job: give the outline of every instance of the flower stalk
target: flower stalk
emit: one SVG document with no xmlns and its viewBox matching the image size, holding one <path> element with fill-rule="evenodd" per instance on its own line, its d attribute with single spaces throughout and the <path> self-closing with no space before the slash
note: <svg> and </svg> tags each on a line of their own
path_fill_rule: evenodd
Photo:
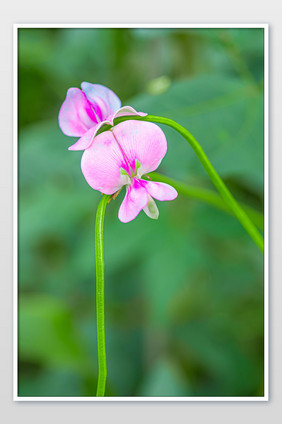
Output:
<svg viewBox="0 0 282 424">
<path fill-rule="evenodd" d="M 98 380 L 96 396 L 104 397 L 107 373 L 106 355 L 105 334 L 104 300 L 104 247 L 103 236 L 104 220 L 107 203 L 108 203 L 111 197 L 110 195 L 103 195 L 97 209 L 95 227 L 95 247 L 96 269 L 96 305 L 97 327 L 98 360 Z"/>
</svg>

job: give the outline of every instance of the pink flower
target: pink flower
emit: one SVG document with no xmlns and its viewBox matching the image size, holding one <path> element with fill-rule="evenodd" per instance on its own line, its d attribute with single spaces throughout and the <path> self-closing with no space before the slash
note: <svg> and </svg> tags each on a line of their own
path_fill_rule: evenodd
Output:
<svg viewBox="0 0 282 424">
<path fill-rule="evenodd" d="M 159 214 L 157 206 L 153 198 L 162 201 L 175 199 L 177 196 L 177 191 L 169 185 L 164 183 L 149 181 L 140 179 L 143 175 L 153 171 L 158 167 L 167 150 L 167 144 L 165 136 L 161 129 L 156 125 L 148 122 L 136 121 L 126 121 L 114 126 L 111 130 L 106 131 L 95 137 L 95 140 L 89 148 L 84 151 L 81 162 L 82 171 L 87 182 L 93 189 L 98 190 L 105 194 L 113 194 L 118 191 L 124 186 L 126 186 L 126 195 L 120 207 L 118 216 L 121 222 L 128 222 L 134 219 L 142 209 L 150 218 L 157 219 Z"/>
<path fill-rule="evenodd" d="M 128 106 L 121 107 L 121 102 L 115 93 L 108 88 L 101 85 L 84 82 L 81 85 L 82 91 L 78 88 L 70 88 L 67 93 L 66 98 L 60 109 L 59 116 L 59 124 L 62 131 L 65 135 L 76 137 L 80 137 L 76 143 L 69 147 L 69 150 L 85 150 L 90 146 L 97 132 L 103 125 L 107 124 L 113 126 L 113 121 L 115 118 L 127 115 L 133 115 L 146 116 L 146 114 L 141 112 L 136 112 L 132 107 Z"/>
</svg>

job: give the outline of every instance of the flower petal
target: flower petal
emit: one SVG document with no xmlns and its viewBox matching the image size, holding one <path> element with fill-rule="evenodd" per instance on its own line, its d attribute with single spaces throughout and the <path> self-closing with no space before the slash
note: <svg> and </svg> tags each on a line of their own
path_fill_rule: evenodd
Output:
<svg viewBox="0 0 282 424">
<path fill-rule="evenodd" d="M 136 115 L 142 117 L 146 116 L 147 114 L 148 113 L 138 112 L 133 108 L 130 106 L 124 106 L 119 109 L 110 117 L 108 117 L 108 120 L 111 120 L 113 126 L 113 120 L 116 118 L 124 116 L 132 116 Z"/>
<path fill-rule="evenodd" d="M 113 91 L 106 87 L 102 85 L 97 84 L 93 84 L 86 82 L 81 83 L 81 87 L 86 96 L 89 101 L 93 105 L 94 111 L 100 121 L 107 119 L 107 117 L 117 111 L 121 106 L 121 102 L 117 95 Z"/>
<path fill-rule="evenodd" d="M 95 136 L 98 131 L 107 121 L 102 122 L 98 123 L 100 124 L 96 124 L 85 133 L 84 134 L 78 141 L 67 149 L 69 150 L 84 150 L 88 148 L 91 144 L 93 141 Z"/>
<path fill-rule="evenodd" d="M 81 168 L 84 176 L 89 185 L 94 189 L 106 194 L 112 194 L 119 190 L 123 185 L 128 184 L 129 180 L 126 175 L 121 174 L 121 168 L 128 172 L 128 166 L 116 141 L 111 131 L 106 131 L 95 137 L 95 140 L 89 148 L 84 151 L 81 161 Z"/>
<path fill-rule="evenodd" d="M 167 144 L 165 136 L 162 130 L 157 125 L 147 122 L 130 120 L 121 123 L 113 127 L 113 132 L 131 167 L 134 173 L 136 172 L 136 159 L 141 165 L 138 171 L 138 177 L 139 177 L 148 172 L 154 171 L 159 165 L 167 150 Z"/>
<path fill-rule="evenodd" d="M 138 116 L 143 117 L 147 115 L 147 114 L 142 112 L 138 112 L 133 108 L 130 106 L 123 106 L 115 112 L 115 113 L 108 116 L 107 119 L 112 127 L 114 124 L 114 119 L 119 117 L 126 116 Z"/>
<path fill-rule="evenodd" d="M 76 88 L 70 88 L 67 92 L 66 98 L 61 107 L 59 114 L 59 125 L 62 131 L 65 135 L 72 136 L 81 136 L 92 127 L 97 124 L 97 120 L 85 95 L 80 89 Z"/>
<path fill-rule="evenodd" d="M 69 150 L 84 150 L 88 148 L 91 144 L 99 129 L 104 125 L 109 125 L 113 126 L 114 125 L 113 121 L 116 117 L 123 116 L 133 115 L 146 116 L 146 114 L 142 112 L 137 112 L 132 108 L 130 106 L 127 106 L 120 108 L 117 112 L 111 115 L 105 120 L 96 124 L 81 137 L 76 143 L 69 147 Z"/>
<path fill-rule="evenodd" d="M 178 195 L 177 191 L 171 186 L 165 183 L 156 182 L 152 181 L 148 181 L 142 180 L 142 184 L 149 194 L 154 198 L 161 201 L 165 201 L 174 200 Z"/>
<path fill-rule="evenodd" d="M 144 187 L 140 184 L 138 180 L 134 179 L 133 184 L 127 187 L 126 194 L 124 199 L 120 207 L 119 211 L 118 216 L 121 222 L 126 223 L 134 219 L 147 204 L 149 199 L 146 191 Z"/>
<path fill-rule="evenodd" d="M 155 202 L 150 195 L 149 197 L 148 195 L 149 200 L 148 203 L 143 209 L 146 214 L 146 215 L 152 219 L 158 219 L 159 215 L 159 211 L 157 206 Z"/>
</svg>

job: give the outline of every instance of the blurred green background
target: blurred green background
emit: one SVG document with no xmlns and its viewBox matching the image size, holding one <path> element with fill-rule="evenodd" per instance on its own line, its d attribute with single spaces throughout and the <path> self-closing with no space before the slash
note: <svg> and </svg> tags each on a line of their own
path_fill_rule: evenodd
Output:
<svg viewBox="0 0 282 424">
<path fill-rule="evenodd" d="M 190 131 L 202 145 L 211 161 L 236 198 L 262 212 L 263 206 L 263 29 L 64 29 L 21 28 L 18 33 L 19 171 L 19 396 L 96 396 L 97 360 L 95 305 L 94 225 L 96 209 L 102 195 L 89 187 L 80 170 L 81 153 L 66 150 L 75 140 L 62 134 L 57 123 L 58 112 L 69 87 L 79 87 L 82 81 L 106 85 L 119 95 L 123 105 L 130 105 L 141 111 L 174 119 Z M 263 256 L 240 225 L 232 216 L 209 205 L 180 195 L 174 202 L 158 202 L 160 216 L 158 221 L 150 220 L 143 212 L 130 224 L 122 224 L 117 217 L 118 209 L 124 195 L 124 191 L 107 207 L 105 223 L 105 295 L 106 337 L 108 364 L 107 396 L 263 396 Z M 158 170 L 163 174 L 198 187 L 213 188 L 190 146 L 173 129 L 162 127 L 168 139 L 168 152 Z"/>
</svg>

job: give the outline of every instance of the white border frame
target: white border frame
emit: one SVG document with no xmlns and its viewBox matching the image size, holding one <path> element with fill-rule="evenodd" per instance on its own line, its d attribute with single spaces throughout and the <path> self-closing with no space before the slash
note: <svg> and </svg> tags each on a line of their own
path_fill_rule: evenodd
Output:
<svg viewBox="0 0 282 424">
<path fill-rule="evenodd" d="M 265 402 L 269 400 L 269 24 L 163 24 L 119 24 L 14 24 L 13 27 L 13 400 L 22 402 L 31 401 L 72 401 L 100 402 L 115 401 L 147 401 L 192 402 L 206 401 L 210 402 L 219 401 L 238 401 Z M 18 28 L 140 28 L 257 28 L 264 29 L 264 197 L 264 237 L 265 243 L 264 266 L 264 396 L 259 397 L 197 397 L 193 396 L 187 397 L 94 397 L 22 397 L 18 396 L 18 279 L 18 128 Z"/>
</svg>

